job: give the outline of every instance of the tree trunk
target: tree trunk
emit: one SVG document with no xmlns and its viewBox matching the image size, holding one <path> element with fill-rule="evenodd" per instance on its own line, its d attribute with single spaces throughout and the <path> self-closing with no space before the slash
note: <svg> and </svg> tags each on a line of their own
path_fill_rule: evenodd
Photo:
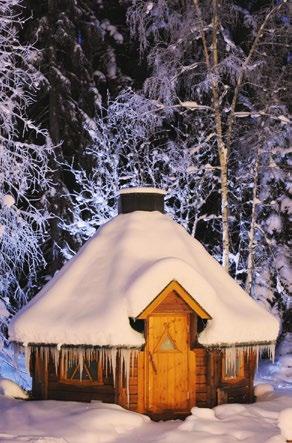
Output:
<svg viewBox="0 0 292 443">
<path fill-rule="evenodd" d="M 58 246 L 60 246 L 60 235 L 59 218 L 62 214 L 62 207 L 63 202 L 62 181 L 60 170 L 60 167 L 56 167 L 55 159 L 56 160 L 61 163 L 63 159 L 61 142 L 60 137 L 59 114 L 58 109 L 59 109 L 58 86 L 56 83 L 54 72 L 56 65 L 55 43 L 53 39 L 53 32 L 57 18 L 57 6 L 55 0 L 48 0 L 48 15 L 52 30 L 52 35 L 50 36 L 48 52 L 49 66 L 48 76 L 50 85 L 49 96 L 49 132 L 55 147 L 54 153 L 56 157 L 52 159 L 53 179 L 55 183 L 57 193 L 56 198 L 50 198 L 50 212 L 55 215 L 51 217 L 49 221 L 49 228 L 50 238 L 47 255 L 47 271 L 51 276 L 61 267 L 62 263 Z"/>
<path fill-rule="evenodd" d="M 252 205 L 251 220 L 249 235 L 248 251 L 247 266 L 247 274 L 245 287 L 246 291 L 250 294 L 251 293 L 252 283 L 254 268 L 254 257 L 255 237 L 256 217 L 257 195 L 258 184 L 259 170 L 259 151 L 257 150 L 254 173 Z"/>
<path fill-rule="evenodd" d="M 197 0 L 193 0 L 198 15 L 205 60 L 208 72 L 211 74 L 212 100 L 215 124 L 217 144 L 220 166 L 220 170 L 221 202 L 222 230 L 222 264 L 226 271 L 229 272 L 229 256 L 230 252 L 229 231 L 228 191 L 228 151 L 224 142 L 222 126 L 222 118 L 220 104 L 220 100 L 216 76 L 212 75 L 212 70 L 216 69 L 218 62 L 218 36 L 217 38 L 219 23 L 217 0 L 213 0 L 212 41 L 213 66 L 212 67 L 208 48 L 201 11 Z"/>
<path fill-rule="evenodd" d="M 221 186 L 221 203 L 222 225 L 222 242 L 223 246 L 222 259 L 222 264 L 226 271 L 229 272 L 229 255 L 230 251 L 229 232 L 229 219 L 228 196 L 228 166 L 227 151 L 224 146 L 220 150 L 219 154 L 220 162 Z"/>
</svg>

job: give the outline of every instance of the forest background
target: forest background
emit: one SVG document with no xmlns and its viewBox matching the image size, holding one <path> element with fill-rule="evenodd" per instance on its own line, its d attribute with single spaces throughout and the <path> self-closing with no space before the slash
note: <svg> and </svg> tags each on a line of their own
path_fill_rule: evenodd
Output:
<svg viewBox="0 0 292 443">
<path fill-rule="evenodd" d="M 291 182 L 289 178 L 291 127 L 289 104 L 289 71 L 292 59 L 289 32 L 291 8 L 286 1 L 254 0 L 77 0 L 0 0 L 0 128 L 0 323 L 2 342 L 7 342 L 6 329 L 9 318 L 41 288 L 100 226 L 117 213 L 117 195 L 120 188 L 130 186 L 155 186 L 167 190 L 166 203 L 168 212 L 204 245 L 248 293 L 281 319 L 283 331 L 291 331 L 291 268 L 289 264 L 289 221 L 291 217 Z"/>
</svg>

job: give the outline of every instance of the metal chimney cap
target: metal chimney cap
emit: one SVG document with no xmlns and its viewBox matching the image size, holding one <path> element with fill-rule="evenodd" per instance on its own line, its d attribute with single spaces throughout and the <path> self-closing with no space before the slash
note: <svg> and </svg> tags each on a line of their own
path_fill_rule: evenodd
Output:
<svg viewBox="0 0 292 443">
<path fill-rule="evenodd" d="M 157 188 L 143 187 L 134 187 L 130 188 L 125 188 L 119 191 L 118 206 L 118 214 L 124 214 L 136 211 L 148 211 L 146 212 L 158 211 L 164 214 L 164 196 L 166 193 L 165 191 Z"/>
<path fill-rule="evenodd" d="M 166 195 L 167 193 L 166 191 L 159 188 L 149 187 L 131 187 L 129 188 L 124 188 L 119 191 L 119 195 L 129 194 L 133 193 L 137 194 L 138 193 L 146 193 L 155 194 Z"/>
</svg>

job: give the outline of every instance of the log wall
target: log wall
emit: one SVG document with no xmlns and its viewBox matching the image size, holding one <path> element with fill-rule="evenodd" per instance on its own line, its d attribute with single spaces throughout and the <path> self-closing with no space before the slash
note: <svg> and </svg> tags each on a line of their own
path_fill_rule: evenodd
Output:
<svg viewBox="0 0 292 443">
<path fill-rule="evenodd" d="M 202 348 L 196 348 L 192 350 L 196 355 L 196 378 L 195 376 L 196 384 L 196 406 L 201 407 L 207 407 L 208 401 L 208 396 L 207 373 L 207 352 L 205 348 L 201 347 Z"/>
<path fill-rule="evenodd" d="M 129 397 L 128 399 L 126 381 L 117 373 L 117 385 L 115 389 L 112 381 L 106 380 L 106 384 L 86 384 L 75 382 L 65 382 L 56 371 L 53 361 L 49 361 L 47 366 L 41 358 L 31 354 L 31 373 L 33 380 L 32 391 L 34 399 L 45 399 L 83 401 L 99 400 L 108 403 L 116 403 L 127 409 L 140 412 L 145 412 L 144 406 L 145 374 L 145 352 L 140 351 L 137 358 L 133 359 L 134 365 L 130 372 L 129 389 Z M 222 376 L 222 352 L 218 350 L 208 350 L 204 347 L 196 346 L 191 352 L 195 352 L 195 391 L 196 407 L 213 407 L 218 404 L 229 403 L 249 403 L 254 401 L 254 395 L 253 384 L 256 362 L 255 354 L 245 355 L 244 377 L 239 380 L 225 381 Z"/>
<path fill-rule="evenodd" d="M 123 379 L 121 375 L 119 375 L 117 387 L 117 404 L 125 408 L 134 411 L 138 410 L 138 357 L 133 360 L 133 365 L 130 370 L 129 383 L 129 398 L 128 395 L 126 383 L 126 380 Z M 143 352 L 140 353 L 143 354 Z"/>
<path fill-rule="evenodd" d="M 83 384 L 75 380 L 73 381 L 66 381 L 61 378 L 61 365 L 59 365 L 59 369 L 57 373 L 53 362 L 51 358 L 46 366 L 39 355 L 37 359 L 34 353 L 31 356 L 31 375 L 33 380 L 32 387 L 32 394 L 34 399 L 45 399 L 71 401 L 81 401 L 88 402 L 92 400 L 99 400 L 108 403 L 116 403 L 116 392 L 112 382 L 108 382 L 104 384 L 90 383 Z"/>
<path fill-rule="evenodd" d="M 251 352 L 250 354 L 244 354 L 244 373 L 243 377 L 238 380 L 228 382 L 221 377 L 217 387 L 217 404 L 228 403 L 252 403 L 254 400 L 254 389 L 253 385 L 255 372 L 256 368 L 256 358 L 255 353 Z M 222 366 L 222 353 L 219 352 L 217 356 L 218 363 L 218 373 Z"/>
<path fill-rule="evenodd" d="M 254 401 L 254 391 L 253 384 L 256 366 L 255 357 L 253 353 L 244 356 L 244 373 L 242 377 L 238 379 L 233 379 L 227 380 L 223 378 L 222 369 L 223 352 L 219 350 L 210 350 L 212 351 L 207 351 L 209 355 L 208 360 L 209 364 L 208 365 L 209 395 L 209 403 L 208 407 L 213 407 L 219 404 L 230 403 L 250 403 Z"/>
</svg>

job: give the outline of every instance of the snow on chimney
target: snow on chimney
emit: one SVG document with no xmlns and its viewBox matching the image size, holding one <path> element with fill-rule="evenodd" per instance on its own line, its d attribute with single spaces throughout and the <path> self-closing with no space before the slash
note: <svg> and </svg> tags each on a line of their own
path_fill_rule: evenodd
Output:
<svg viewBox="0 0 292 443">
<path fill-rule="evenodd" d="M 141 188 L 135 187 L 131 188 L 125 188 L 119 191 L 118 210 L 118 214 L 124 214 L 136 211 L 158 211 L 164 214 L 164 196 L 166 193 L 165 191 L 157 188 L 143 187 Z"/>
</svg>

